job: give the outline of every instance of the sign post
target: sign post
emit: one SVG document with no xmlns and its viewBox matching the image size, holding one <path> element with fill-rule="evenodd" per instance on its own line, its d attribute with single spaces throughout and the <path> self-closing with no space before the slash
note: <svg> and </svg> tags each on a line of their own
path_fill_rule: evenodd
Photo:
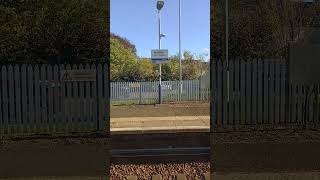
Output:
<svg viewBox="0 0 320 180">
<path fill-rule="evenodd" d="M 163 64 L 167 63 L 168 59 L 168 51 L 167 49 L 163 49 L 157 50 L 159 49 L 153 49 L 155 50 L 151 50 L 151 57 L 152 63 L 157 64 Z"/>
<path fill-rule="evenodd" d="M 162 96 L 161 79 L 161 64 L 167 63 L 168 61 L 168 50 L 166 49 L 160 49 L 160 47 L 157 51 L 156 49 L 151 50 L 151 59 L 154 64 L 159 64 L 159 72 L 160 70 L 159 75 L 159 104 L 163 103 L 162 102 Z"/>
</svg>

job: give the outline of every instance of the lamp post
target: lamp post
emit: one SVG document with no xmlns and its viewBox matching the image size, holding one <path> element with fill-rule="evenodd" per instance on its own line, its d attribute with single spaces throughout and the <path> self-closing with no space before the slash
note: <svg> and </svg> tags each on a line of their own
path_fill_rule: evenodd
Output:
<svg viewBox="0 0 320 180">
<path fill-rule="evenodd" d="M 180 85 L 179 98 L 181 102 L 182 86 L 182 70 L 181 55 L 181 0 L 179 0 L 179 75 Z"/>
<path fill-rule="evenodd" d="M 166 34 L 161 33 L 161 9 L 163 8 L 164 4 L 164 0 L 158 0 L 157 3 L 158 17 L 159 39 L 159 51 L 161 48 L 161 38 L 166 36 L 164 35 Z M 161 78 L 161 74 L 162 76 L 161 69 L 161 62 L 159 65 L 159 88 L 158 86 L 159 90 L 159 104 L 162 104 L 162 95 Z"/>
</svg>

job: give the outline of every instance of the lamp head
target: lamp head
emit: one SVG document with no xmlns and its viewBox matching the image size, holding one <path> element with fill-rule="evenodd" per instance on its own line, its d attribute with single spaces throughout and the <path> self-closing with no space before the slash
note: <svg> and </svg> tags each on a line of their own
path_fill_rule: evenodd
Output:
<svg viewBox="0 0 320 180">
<path fill-rule="evenodd" d="M 164 0 L 158 0 L 157 3 L 157 9 L 160 11 L 164 5 Z"/>
</svg>

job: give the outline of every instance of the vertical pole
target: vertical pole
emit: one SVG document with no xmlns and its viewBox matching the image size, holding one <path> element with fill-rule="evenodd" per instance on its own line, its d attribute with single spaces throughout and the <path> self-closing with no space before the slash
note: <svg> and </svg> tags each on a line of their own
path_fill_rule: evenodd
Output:
<svg viewBox="0 0 320 180">
<path fill-rule="evenodd" d="M 98 68 L 97 69 L 98 64 L 97 63 L 95 67 L 96 69 L 95 68 L 96 74 L 96 82 L 93 83 L 96 83 L 96 112 L 97 120 L 96 118 L 97 122 L 97 132 L 101 132 L 102 131 L 102 127 L 100 125 L 100 121 L 99 114 L 100 116 L 99 107 L 100 109 L 99 104 L 99 93 L 98 95 L 99 91 L 98 92 L 99 85 L 98 87 L 99 80 L 98 75 L 99 75 L 97 70 Z"/>
<path fill-rule="evenodd" d="M 182 86 L 182 70 L 181 55 L 181 0 L 179 0 L 179 69 L 180 73 L 179 71 L 180 78 L 179 76 L 180 84 L 179 99 L 181 102 Z"/>
<path fill-rule="evenodd" d="M 140 80 L 139 85 L 139 93 L 140 91 L 139 95 L 140 99 L 139 104 L 142 104 L 142 83 Z"/>
<path fill-rule="evenodd" d="M 308 107 L 307 109 L 308 105 L 307 107 L 308 101 L 308 96 L 309 90 L 309 86 L 305 86 L 305 93 L 304 106 L 303 113 L 304 111 L 303 118 L 304 127 L 306 130 L 307 126 L 307 111 Z"/>
<path fill-rule="evenodd" d="M 202 81 L 201 82 L 202 76 L 202 70 L 201 73 L 199 74 L 201 74 L 199 78 L 199 89 L 198 87 L 199 93 L 199 97 L 198 101 L 201 101 L 202 100 L 202 96 L 201 89 L 202 91 L 201 87 Z"/>
<path fill-rule="evenodd" d="M 289 121 L 288 122 L 292 119 L 288 119 L 290 118 L 289 111 L 290 106 L 291 102 L 289 105 L 289 98 L 293 98 L 292 97 L 288 95 L 290 95 L 290 90 L 292 86 L 291 87 L 290 74 L 290 61 L 291 53 L 290 55 L 291 51 L 291 44 L 292 43 L 288 42 L 287 49 L 287 60 L 285 65 L 286 65 L 286 95 L 286 105 L 285 116 L 285 120 Z"/>
<path fill-rule="evenodd" d="M 162 95 L 161 80 L 162 73 L 161 70 L 161 63 L 160 61 L 159 68 L 159 104 L 162 104 Z M 160 10 L 158 10 L 158 17 L 159 33 L 159 51 L 161 48 L 161 19 Z"/>
</svg>

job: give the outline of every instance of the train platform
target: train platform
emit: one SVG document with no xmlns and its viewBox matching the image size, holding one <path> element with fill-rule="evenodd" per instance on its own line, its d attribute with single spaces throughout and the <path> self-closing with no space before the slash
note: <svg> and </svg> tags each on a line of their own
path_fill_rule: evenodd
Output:
<svg viewBox="0 0 320 180">
<path fill-rule="evenodd" d="M 137 117 L 115 118 L 111 118 L 111 124 L 110 126 L 111 134 L 130 134 L 135 133 L 133 134 L 142 133 L 167 133 L 190 132 L 210 132 L 210 116 L 170 116 L 168 117 Z"/>
<path fill-rule="evenodd" d="M 209 103 L 180 103 L 178 104 L 172 104 L 150 105 L 137 105 L 115 106 L 111 107 L 110 129 L 112 134 L 142 133 L 158 133 L 165 132 L 163 133 L 188 132 L 210 132 L 210 114 Z"/>
</svg>

